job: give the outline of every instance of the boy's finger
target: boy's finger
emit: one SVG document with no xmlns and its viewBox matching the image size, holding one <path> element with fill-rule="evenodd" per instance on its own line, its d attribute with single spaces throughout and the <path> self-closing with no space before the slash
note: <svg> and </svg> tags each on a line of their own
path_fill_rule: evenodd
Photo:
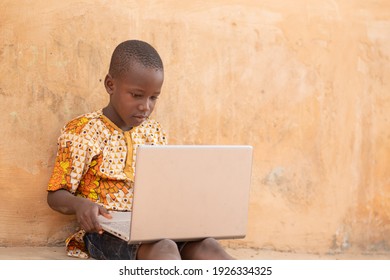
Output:
<svg viewBox="0 0 390 280">
<path fill-rule="evenodd" d="M 94 223 L 94 227 L 96 231 L 100 234 L 104 233 L 103 232 L 103 230 L 99 222 L 96 220 Z"/>
<path fill-rule="evenodd" d="M 106 218 L 111 219 L 112 217 L 109 213 L 107 209 L 105 207 L 101 206 L 99 208 L 99 214 L 105 217 Z"/>
</svg>

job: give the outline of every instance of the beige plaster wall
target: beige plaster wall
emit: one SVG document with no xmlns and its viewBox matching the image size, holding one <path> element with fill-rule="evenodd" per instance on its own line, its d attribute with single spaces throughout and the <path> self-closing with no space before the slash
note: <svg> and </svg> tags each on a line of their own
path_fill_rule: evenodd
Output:
<svg viewBox="0 0 390 280">
<path fill-rule="evenodd" d="M 108 99 L 102 84 L 113 48 L 121 41 L 131 38 L 146 40 L 158 49 L 166 65 L 166 80 L 155 116 L 169 132 L 171 143 L 198 144 L 249 144 L 254 146 L 254 160 L 248 235 L 244 240 L 228 242 L 231 246 L 246 246 L 286 251 L 324 253 L 390 251 L 390 84 L 390 1 L 332 0 L 174 1 L 49 1 L 1 0 L 0 5 L 0 101 L 1 126 L 0 149 L 0 246 L 60 244 L 73 227 L 73 218 L 61 216 L 47 207 L 45 189 L 53 164 L 59 130 L 66 121 L 80 114 L 103 107 Z"/>
</svg>

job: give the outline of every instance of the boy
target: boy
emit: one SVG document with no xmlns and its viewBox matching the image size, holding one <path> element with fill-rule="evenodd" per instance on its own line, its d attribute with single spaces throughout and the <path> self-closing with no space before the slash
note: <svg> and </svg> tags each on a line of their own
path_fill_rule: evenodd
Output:
<svg viewBox="0 0 390 280">
<path fill-rule="evenodd" d="M 98 214 L 111 219 L 108 210 L 131 211 L 136 150 L 140 144 L 158 145 L 167 143 L 166 136 L 159 123 L 149 118 L 160 95 L 164 77 L 163 63 L 157 51 L 148 43 L 136 40 L 129 40 L 118 45 L 112 55 L 109 71 L 105 78 L 104 85 L 110 97 L 109 104 L 101 110 L 78 117 L 67 124 L 63 129 L 58 141 L 58 150 L 54 170 L 48 185 L 48 205 L 59 213 L 76 215 L 81 228 L 78 232 L 68 238 L 66 242 L 68 255 L 86 258 L 90 255 L 97 259 L 232 259 L 214 239 L 210 238 L 195 242 L 177 243 L 171 240 L 163 240 L 153 243 L 132 245 L 103 231 L 97 219 Z"/>
</svg>

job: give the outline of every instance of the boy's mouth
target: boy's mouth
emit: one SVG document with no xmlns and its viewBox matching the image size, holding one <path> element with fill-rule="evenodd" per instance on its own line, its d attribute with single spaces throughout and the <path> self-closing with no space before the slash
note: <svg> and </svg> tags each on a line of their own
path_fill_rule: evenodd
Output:
<svg viewBox="0 0 390 280">
<path fill-rule="evenodd" d="M 136 115 L 133 117 L 140 121 L 144 121 L 147 117 L 146 115 Z"/>
</svg>

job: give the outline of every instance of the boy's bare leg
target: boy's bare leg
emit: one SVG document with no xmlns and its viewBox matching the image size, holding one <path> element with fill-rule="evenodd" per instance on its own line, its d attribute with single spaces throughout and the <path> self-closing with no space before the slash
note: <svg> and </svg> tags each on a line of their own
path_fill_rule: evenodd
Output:
<svg viewBox="0 0 390 280">
<path fill-rule="evenodd" d="M 192 242 L 188 242 L 182 250 L 181 253 L 182 259 L 191 260 L 230 260 L 235 259 L 227 253 L 224 249 L 214 238 L 208 238 L 201 241 Z"/>
<path fill-rule="evenodd" d="M 177 260 L 181 259 L 179 251 L 175 242 L 171 240 L 166 239 L 153 243 L 148 243 L 140 245 L 137 255 L 137 259 L 142 260 Z"/>
</svg>

